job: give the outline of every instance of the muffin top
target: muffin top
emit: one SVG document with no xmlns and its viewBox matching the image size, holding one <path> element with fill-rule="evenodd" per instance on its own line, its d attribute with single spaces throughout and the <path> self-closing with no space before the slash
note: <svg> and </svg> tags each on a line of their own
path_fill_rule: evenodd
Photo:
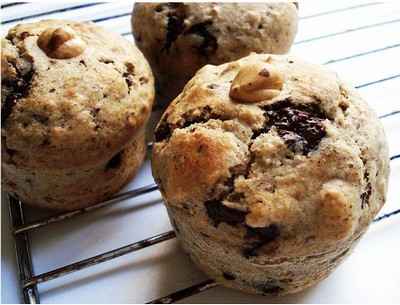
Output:
<svg viewBox="0 0 400 305">
<path fill-rule="evenodd" d="M 388 150 L 382 126 L 374 113 L 355 91 L 324 67 L 304 62 L 291 56 L 253 54 L 240 60 L 218 66 L 208 65 L 199 70 L 165 112 L 156 130 L 153 152 L 153 173 L 168 206 L 188 214 L 187 220 L 196 229 L 213 238 L 241 248 L 249 256 L 268 253 L 270 258 L 295 257 L 299 255 L 312 255 L 335 249 L 339 243 L 356 238 L 365 229 L 384 203 L 389 169 Z"/>
<path fill-rule="evenodd" d="M 297 10 L 294 3 L 272 2 L 268 3 L 136 3 L 134 9 L 132 18 L 133 33 L 137 44 L 149 61 L 158 79 L 167 80 L 172 77 L 173 81 L 168 82 L 163 91 L 171 91 L 171 87 L 175 86 L 181 90 L 185 82 L 192 77 L 197 70 L 206 64 L 222 64 L 248 55 L 252 52 L 281 54 L 287 52 L 292 44 L 297 30 Z"/>
<path fill-rule="evenodd" d="M 118 35 L 110 33 L 92 23 L 57 20 L 44 20 L 36 23 L 20 24 L 10 30 L 2 42 L 1 62 L 2 66 L 2 122 L 3 162 L 12 163 L 18 166 L 56 168 L 87 166 L 99 163 L 110 158 L 132 139 L 148 118 L 154 98 L 154 80 L 149 66 L 140 51 L 133 45 Z"/>
</svg>

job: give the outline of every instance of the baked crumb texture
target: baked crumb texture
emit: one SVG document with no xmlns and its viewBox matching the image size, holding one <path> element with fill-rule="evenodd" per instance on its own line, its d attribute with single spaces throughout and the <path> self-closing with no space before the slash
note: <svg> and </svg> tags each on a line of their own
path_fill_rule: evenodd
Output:
<svg viewBox="0 0 400 305">
<path fill-rule="evenodd" d="M 169 102 L 176 97 L 190 78 L 196 73 L 198 69 L 207 64 L 221 64 L 235 60 L 248 55 L 252 52 L 281 54 L 285 53 L 290 49 L 297 31 L 298 13 L 294 3 L 275 2 L 267 3 L 136 3 L 132 15 L 132 30 L 137 45 L 149 61 L 158 81 L 159 97 L 157 101 L 162 104 Z"/>
<path fill-rule="evenodd" d="M 340 80 L 336 74 L 323 67 L 311 64 L 290 56 L 253 54 L 240 60 L 218 66 L 208 65 L 199 70 L 165 112 L 156 130 L 152 164 L 153 174 L 164 198 L 173 226 L 184 248 L 200 268 L 223 285 L 252 293 L 265 294 L 284 294 L 297 292 L 316 283 L 327 276 L 343 259 L 362 235 L 385 201 L 389 168 L 388 150 L 383 129 L 377 117 L 353 88 Z"/>
<path fill-rule="evenodd" d="M 154 96 L 154 82 L 150 68 L 140 51 L 121 37 L 107 32 L 92 23 L 82 23 L 58 20 L 45 20 L 38 22 L 18 25 L 10 30 L 6 37 L 2 39 L 2 126 L 2 154 L 3 188 L 24 202 L 43 207 L 68 210 L 89 205 L 107 198 L 118 190 L 134 175 L 145 155 L 144 128 L 150 113 Z"/>
</svg>

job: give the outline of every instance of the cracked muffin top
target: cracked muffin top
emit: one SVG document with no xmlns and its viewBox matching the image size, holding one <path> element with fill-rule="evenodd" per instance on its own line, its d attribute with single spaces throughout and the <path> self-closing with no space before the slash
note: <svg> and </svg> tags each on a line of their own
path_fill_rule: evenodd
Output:
<svg viewBox="0 0 400 305">
<path fill-rule="evenodd" d="M 216 240 L 241 248 L 246 257 L 268 254 L 272 258 L 293 257 L 300 255 L 312 255 L 335 249 L 337 244 L 359 236 L 384 204 L 389 170 L 388 148 L 382 126 L 375 114 L 352 87 L 341 81 L 336 74 L 321 66 L 304 62 L 300 59 L 288 56 L 261 54 L 253 54 L 240 60 L 218 66 L 208 65 L 198 71 L 167 109 L 156 129 L 152 163 L 153 173 L 168 207 L 187 214 L 186 220 L 192 227 Z"/>
<path fill-rule="evenodd" d="M 132 19 L 133 33 L 137 44 L 149 61 L 164 93 L 175 97 L 199 68 L 206 64 L 222 64 L 248 55 L 252 52 L 282 54 L 287 52 L 292 44 L 297 30 L 297 9 L 295 3 L 272 2 L 268 3 L 137 3 L 134 8 Z"/>
<path fill-rule="evenodd" d="M 18 25 L 10 30 L 6 37 L 2 39 L 1 69 L 2 81 L 2 125 L 3 159 L 21 166 L 59 168 L 96 164 L 110 158 L 131 140 L 148 119 L 154 96 L 154 81 L 149 65 L 139 50 L 133 45 L 118 35 L 110 33 L 93 24 L 59 20 L 46 20 L 38 22 Z"/>
</svg>

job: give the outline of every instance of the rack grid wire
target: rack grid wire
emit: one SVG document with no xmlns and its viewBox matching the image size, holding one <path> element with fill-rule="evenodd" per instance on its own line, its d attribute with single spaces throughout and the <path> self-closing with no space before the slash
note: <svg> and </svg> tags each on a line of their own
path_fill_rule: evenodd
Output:
<svg viewBox="0 0 400 305">
<path fill-rule="evenodd" d="M 39 274 L 34 274 L 33 269 L 31 255 L 29 233 L 34 230 L 88 213 L 119 202 L 159 190 L 155 184 L 151 183 L 142 187 L 118 194 L 108 200 L 86 208 L 55 215 L 31 222 L 25 222 L 24 209 L 22 202 L 9 195 L 9 208 L 15 242 L 19 276 L 24 302 L 32 304 L 41 303 L 37 285 L 60 277 L 113 259 L 145 248 L 175 238 L 175 234 L 172 230 L 94 256 L 86 259 Z M 117 4 L 99 2 L 89 3 L 49 4 L 48 8 L 38 7 L 33 7 L 32 3 L 18 2 L 6 2 L 1 5 L 2 12 L 6 15 L 2 22 L 3 32 L 4 27 L 8 28 L 20 22 L 32 21 L 44 18 L 64 18 L 71 17 L 78 20 L 89 20 L 101 24 L 106 22 L 111 23 L 122 18 L 130 18 L 132 3 Z M 209 279 L 184 289 L 176 291 L 166 296 L 149 302 L 150 303 L 174 303 L 182 299 L 218 286 L 216 282 Z M 300 39 L 296 41 L 295 45 L 303 44 L 322 39 L 332 39 L 336 36 L 392 24 L 400 22 L 398 18 L 392 19 L 365 24 L 340 31 Z M 302 20 L 333 15 L 338 13 L 360 9 L 381 4 L 378 2 L 370 2 L 366 3 L 359 3 L 338 8 L 333 7 L 329 10 L 316 12 L 300 17 L 300 30 Z M 400 43 L 393 43 L 385 46 L 332 59 L 324 62 L 326 65 L 343 62 L 359 57 L 375 54 L 400 47 Z M 400 74 L 394 73 L 360 83 L 354 87 L 360 89 L 381 84 L 394 79 L 400 78 Z M 378 117 L 382 120 L 393 117 L 400 119 L 400 110 L 392 109 Z M 376 223 L 390 217 L 400 214 L 400 208 L 378 216 L 373 222 Z M 131 36 L 131 32 L 126 32 L 126 27 L 121 26 L 118 30 L 124 37 Z M 103 9 L 94 11 L 90 14 L 84 14 L 87 8 L 102 7 Z M 391 163 L 400 158 L 400 154 L 391 155 Z M 106 8 L 115 8 L 115 14 L 111 16 Z M 24 12 L 32 12 L 24 16 L 20 16 Z M 149 142 L 149 150 L 153 146 Z M 77 17 L 73 15 L 78 12 Z M 96 18 L 91 17 L 96 14 Z"/>
</svg>

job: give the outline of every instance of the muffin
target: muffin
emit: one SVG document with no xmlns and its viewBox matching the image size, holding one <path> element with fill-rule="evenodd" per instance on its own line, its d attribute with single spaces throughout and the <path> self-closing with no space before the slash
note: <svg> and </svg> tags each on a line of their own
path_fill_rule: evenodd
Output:
<svg viewBox="0 0 400 305">
<path fill-rule="evenodd" d="M 2 182 L 4 189 L 27 204 L 54 209 L 70 210 L 87 206 L 103 200 L 119 190 L 132 178 L 142 163 L 146 150 L 144 131 L 151 109 L 154 97 L 154 81 L 149 65 L 139 50 L 132 44 L 117 35 L 108 32 L 93 24 L 59 20 L 45 20 L 34 23 L 21 24 L 11 29 L 2 41 L 2 123 Z"/>
<path fill-rule="evenodd" d="M 158 103 L 165 104 L 175 98 L 197 70 L 206 64 L 220 64 L 235 60 L 248 55 L 252 52 L 280 54 L 286 53 L 292 45 L 297 29 L 298 17 L 296 4 L 289 2 L 252 3 L 139 3 L 135 4 L 132 16 L 132 22 L 133 34 L 137 45 L 149 61 L 158 82 L 159 96 Z"/>
<path fill-rule="evenodd" d="M 389 170 L 388 148 L 382 126 L 375 114 L 354 89 L 324 67 L 308 63 L 296 58 L 282 55 L 253 54 L 240 60 L 218 66 L 208 65 L 199 70 L 167 109 L 157 127 L 152 159 L 153 174 L 162 194 L 173 226 L 182 246 L 200 268 L 222 285 L 251 293 L 264 294 L 288 294 L 302 290 L 324 279 L 350 252 L 385 202 Z"/>
</svg>

